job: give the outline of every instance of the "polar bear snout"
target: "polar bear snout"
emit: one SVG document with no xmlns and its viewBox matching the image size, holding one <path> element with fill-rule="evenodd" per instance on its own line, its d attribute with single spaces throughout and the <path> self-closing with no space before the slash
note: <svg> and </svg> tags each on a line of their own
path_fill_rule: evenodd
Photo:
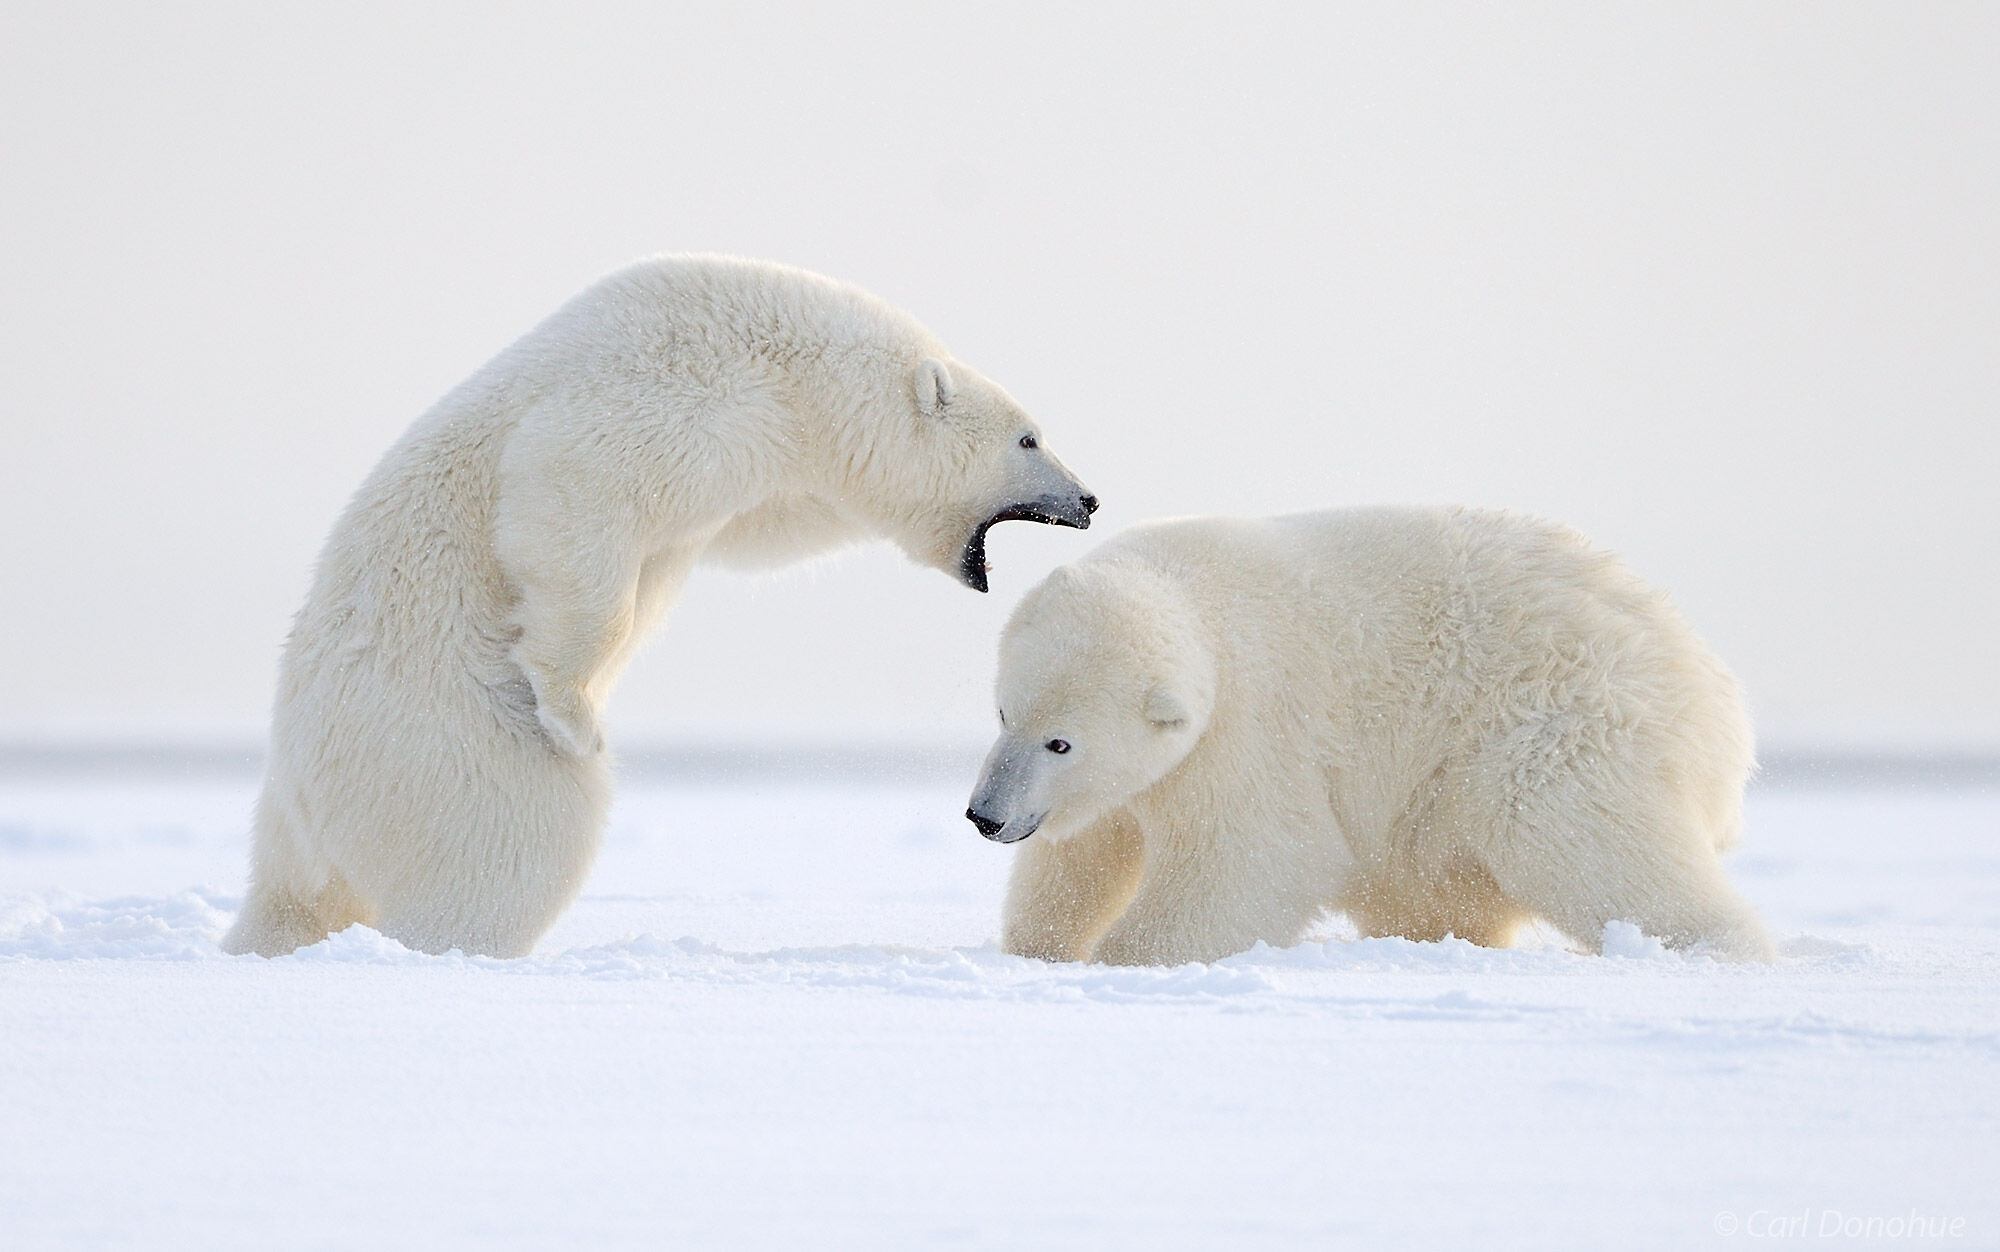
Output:
<svg viewBox="0 0 2000 1252">
<path fill-rule="evenodd" d="M 1006 825 L 1006 821 L 993 819 L 982 815 L 976 808 L 967 808 L 965 815 L 982 836 L 990 840 L 1001 841 L 999 837 Z"/>
<path fill-rule="evenodd" d="M 1028 754 L 1004 737 L 989 754 L 965 815 L 986 839 L 1007 845 L 1021 841 L 1036 833 L 1047 816 L 1046 797 L 1041 791 Z"/>
<path fill-rule="evenodd" d="M 1035 833 L 1041 823 L 1039 818 L 999 820 L 983 815 L 975 808 L 967 808 L 966 817 L 985 838 L 996 843 L 1009 844 L 1021 841 Z"/>
<path fill-rule="evenodd" d="M 992 518 L 988 525 L 1008 520 L 1025 520 L 1081 529 L 1089 528 L 1092 516 L 1098 507 L 1097 497 L 1075 484 L 1073 491 L 1042 496 L 1025 503 L 1011 505 Z"/>
</svg>

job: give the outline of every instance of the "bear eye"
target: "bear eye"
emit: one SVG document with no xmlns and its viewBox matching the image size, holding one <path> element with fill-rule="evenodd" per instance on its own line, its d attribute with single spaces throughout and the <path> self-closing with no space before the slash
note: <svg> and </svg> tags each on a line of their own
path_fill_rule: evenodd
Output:
<svg viewBox="0 0 2000 1252">
<path fill-rule="evenodd" d="M 1021 437 L 1018 442 L 1019 446 L 1024 449 L 1034 449 L 1039 445 L 1035 435 L 1029 434 Z"/>
<path fill-rule="evenodd" d="M 1056 754 L 1066 754 L 1071 750 L 1071 746 L 1067 741 L 1060 739 L 1052 739 L 1046 743 L 1045 747 L 1049 751 Z"/>
</svg>

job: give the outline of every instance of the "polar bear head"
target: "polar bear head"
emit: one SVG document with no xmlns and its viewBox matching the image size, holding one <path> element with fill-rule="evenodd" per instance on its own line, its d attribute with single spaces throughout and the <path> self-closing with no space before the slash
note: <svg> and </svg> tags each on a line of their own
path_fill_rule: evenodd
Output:
<svg viewBox="0 0 2000 1252">
<path fill-rule="evenodd" d="M 1044 445 L 1039 428 L 1005 390 L 962 363 L 926 355 L 907 374 L 907 389 L 899 389 L 890 420 L 911 423 L 913 455 L 878 455 L 868 458 L 869 495 L 886 504 L 888 533 L 914 561 L 941 569 L 981 593 L 988 589 L 985 533 L 998 522 L 1021 519 L 1087 529 L 1098 501 Z"/>
<path fill-rule="evenodd" d="M 986 759 L 966 815 L 988 839 L 1012 844 L 1037 832 L 1055 840 L 1071 836 L 1166 776 L 1189 754 L 1207 727 L 1216 699 L 1215 655 L 1194 613 L 1167 578 L 1137 565 L 1099 560 L 1059 569 L 1024 598 L 1002 634 L 997 692 L 1002 731 Z"/>
</svg>

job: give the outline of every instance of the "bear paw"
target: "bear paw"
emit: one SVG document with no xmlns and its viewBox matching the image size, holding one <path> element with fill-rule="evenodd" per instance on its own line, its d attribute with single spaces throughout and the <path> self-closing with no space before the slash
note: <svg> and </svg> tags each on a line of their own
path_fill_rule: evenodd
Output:
<svg viewBox="0 0 2000 1252">
<path fill-rule="evenodd" d="M 577 757 L 594 756 L 603 750 L 603 740 L 595 712 L 585 694 L 577 689 L 561 690 L 539 678 L 533 671 L 527 671 L 528 682 L 533 695 L 535 718 L 545 737 L 558 752 Z"/>
<path fill-rule="evenodd" d="M 603 749 L 603 741 L 601 733 L 588 713 L 580 711 L 566 716 L 554 713 L 547 704 L 539 704 L 537 711 L 537 720 L 545 734 L 558 749 L 566 754 L 578 757 L 594 756 Z"/>
</svg>

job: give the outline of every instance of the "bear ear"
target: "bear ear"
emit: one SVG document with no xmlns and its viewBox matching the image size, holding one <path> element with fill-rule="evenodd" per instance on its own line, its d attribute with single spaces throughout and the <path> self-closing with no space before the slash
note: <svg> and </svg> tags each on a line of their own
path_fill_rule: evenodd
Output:
<svg viewBox="0 0 2000 1252">
<path fill-rule="evenodd" d="M 1179 726 L 1189 720 L 1189 711 L 1181 699 L 1165 687 L 1154 687 L 1148 696 L 1144 708 L 1145 716 L 1155 725 L 1164 728 Z"/>
<path fill-rule="evenodd" d="M 925 358 L 918 366 L 914 380 L 919 410 L 929 416 L 941 417 L 955 395 L 955 390 L 949 369 L 944 362 L 934 358 Z"/>
</svg>

